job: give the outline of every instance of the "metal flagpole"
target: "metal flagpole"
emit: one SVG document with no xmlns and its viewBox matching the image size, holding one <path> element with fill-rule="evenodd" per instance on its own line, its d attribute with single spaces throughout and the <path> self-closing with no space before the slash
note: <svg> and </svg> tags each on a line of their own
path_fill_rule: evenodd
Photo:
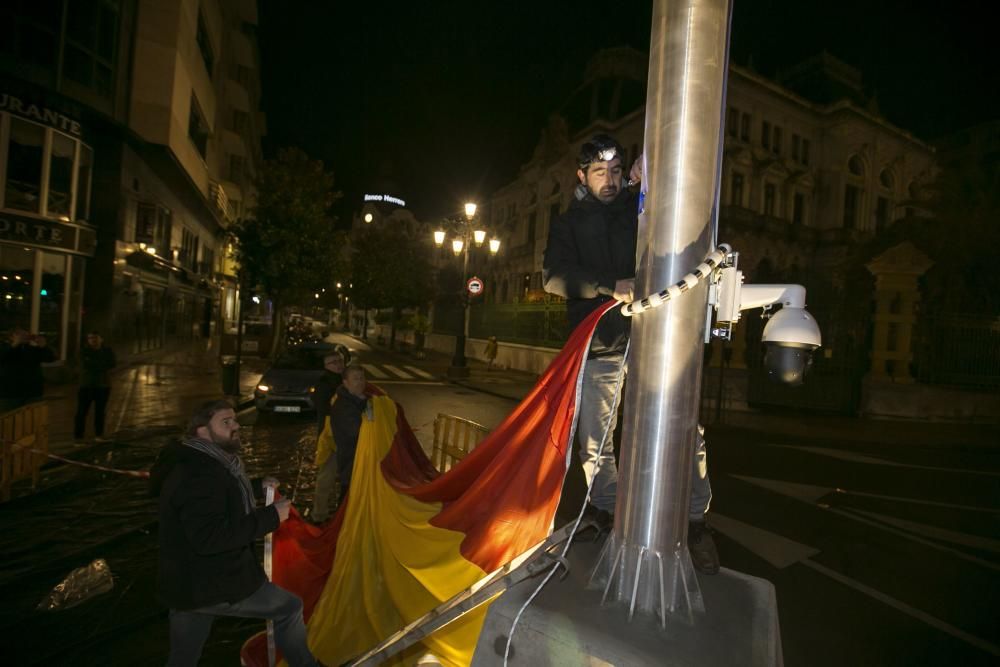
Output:
<svg viewBox="0 0 1000 667">
<path fill-rule="evenodd" d="M 264 568 L 268 580 L 272 580 L 272 573 L 273 531 L 265 534 L 264 551 Z M 274 667 L 276 663 L 276 652 L 273 621 L 269 620 L 266 623 L 267 645 L 268 663 L 269 667 Z M 265 490 L 265 504 L 270 506 L 274 502 L 276 487 L 272 484 L 267 484 Z"/>
</svg>

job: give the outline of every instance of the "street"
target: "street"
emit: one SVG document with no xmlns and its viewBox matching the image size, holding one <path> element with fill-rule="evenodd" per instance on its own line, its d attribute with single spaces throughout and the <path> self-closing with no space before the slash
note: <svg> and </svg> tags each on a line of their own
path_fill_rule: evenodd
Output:
<svg viewBox="0 0 1000 667">
<path fill-rule="evenodd" d="M 714 493 L 710 523 L 715 529 L 723 566 L 773 581 L 776 587 L 785 662 L 789 665 L 994 665 L 998 654 L 997 601 L 1000 597 L 1000 484 L 1000 451 L 994 441 L 972 439 L 958 429 L 928 425 L 919 444 L 907 444 L 890 421 L 850 438 L 821 429 L 808 437 L 788 431 L 776 417 L 773 428 L 741 427 L 736 421 L 708 427 L 709 463 Z M 39 491 L 0 506 L 0 545 L 6 564 L 0 576 L 0 652 L 8 665 L 162 664 L 167 648 L 166 612 L 155 603 L 156 515 L 141 479 L 65 466 L 48 469 Z M 335 336 L 349 345 L 370 379 L 401 403 L 421 443 L 429 450 L 437 413 L 454 414 L 493 428 L 531 385 L 528 374 L 475 368 L 471 379 L 461 385 L 446 381 L 444 354 L 421 359 L 368 347 L 355 339 Z M 241 412 L 246 464 L 251 475 L 274 474 L 300 511 L 311 505 L 315 472 L 312 462 L 316 425 L 311 415 L 261 415 L 247 408 Z M 178 432 L 175 419 L 156 424 L 141 412 L 142 425 L 124 419 L 115 444 L 95 445 L 76 453 L 78 459 L 131 471 L 148 467 L 160 447 Z M 115 578 L 113 589 L 68 610 L 40 612 L 34 608 L 67 573 L 98 558 L 106 559 Z M 240 644 L 261 625 L 250 621 L 218 621 L 207 646 L 203 665 L 237 665 Z M 567 517 L 580 504 L 579 466 L 573 466 L 559 517 Z M 165 405 L 181 398 L 159 398 Z"/>
</svg>

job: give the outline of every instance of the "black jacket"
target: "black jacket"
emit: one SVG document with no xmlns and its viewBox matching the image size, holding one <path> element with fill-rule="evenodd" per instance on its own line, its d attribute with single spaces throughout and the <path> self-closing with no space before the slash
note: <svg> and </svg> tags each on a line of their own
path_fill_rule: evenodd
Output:
<svg viewBox="0 0 1000 667">
<path fill-rule="evenodd" d="M 55 361 L 55 354 L 50 347 L 40 347 L 26 343 L 13 346 L 5 343 L 0 346 L 0 398 L 28 400 L 42 397 L 44 390 L 44 378 L 41 364 Z"/>
<path fill-rule="evenodd" d="M 636 266 L 637 220 L 637 197 L 624 189 L 612 203 L 604 204 L 589 195 L 582 199 L 574 199 L 567 210 L 551 224 L 543 262 L 545 291 L 567 298 L 567 315 L 570 326 L 574 328 L 596 308 L 610 300 L 617 280 L 634 278 Z M 595 331 L 590 353 L 592 357 L 624 352 L 628 338 L 631 322 L 616 309 L 604 316 Z"/>
<path fill-rule="evenodd" d="M 254 541 L 277 528 L 280 522 L 277 510 L 272 506 L 258 508 L 245 515 L 242 493 L 238 481 L 216 459 L 175 441 L 165 447 L 151 471 L 151 492 L 159 497 L 159 547 L 158 597 L 172 609 L 194 609 L 223 602 L 237 602 L 252 594 L 267 580 L 254 549 Z M 255 482 L 255 493 L 259 492 L 259 482 Z"/>
<path fill-rule="evenodd" d="M 342 383 L 342 375 L 325 370 L 315 387 L 315 392 L 313 395 L 313 402 L 316 409 L 316 416 L 319 430 L 323 430 L 325 418 L 330 415 L 330 404 L 336 391 Z"/>
<path fill-rule="evenodd" d="M 112 349 L 105 345 L 95 349 L 88 345 L 84 345 L 81 350 L 81 366 L 80 387 L 110 387 L 109 371 L 116 366 L 116 358 Z"/>
<path fill-rule="evenodd" d="M 347 487 L 350 483 L 362 418 L 368 404 L 368 399 L 355 396 L 348 391 L 347 387 L 343 385 L 337 389 L 336 396 L 330 411 L 331 424 L 337 455 L 338 473 L 342 487 Z"/>
</svg>

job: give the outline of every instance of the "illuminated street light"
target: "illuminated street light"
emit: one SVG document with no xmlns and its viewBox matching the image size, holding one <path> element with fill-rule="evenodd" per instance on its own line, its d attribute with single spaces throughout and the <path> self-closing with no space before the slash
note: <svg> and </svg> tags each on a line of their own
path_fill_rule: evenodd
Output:
<svg viewBox="0 0 1000 667">
<path fill-rule="evenodd" d="M 461 255 L 463 251 L 464 245 L 464 241 L 461 239 L 453 239 L 452 242 L 452 248 L 453 252 L 456 257 Z"/>
<path fill-rule="evenodd" d="M 342 283 L 338 281 L 336 284 L 337 289 L 341 289 L 342 285 Z"/>
<path fill-rule="evenodd" d="M 371 223 L 373 220 L 373 215 L 370 213 L 366 213 L 364 216 L 364 222 L 367 223 Z"/>
<path fill-rule="evenodd" d="M 477 208 L 477 204 L 471 202 L 467 202 L 464 206 L 465 213 L 467 218 L 472 219 L 475 215 Z"/>
<path fill-rule="evenodd" d="M 492 255 L 496 255 L 499 251 L 501 243 L 499 239 L 494 237 L 494 238 L 490 239 L 489 244 L 489 250 Z"/>
<path fill-rule="evenodd" d="M 474 240 L 477 247 L 481 247 L 485 240 L 486 236 L 486 230 L 475 230 L 473 233 Z"/>
<path fill-rule="evenodd" d="M 446 232 L 443 230 L 438 230 L 433 233 L 434 242 L 437 247 L 442 247 L 445 241 L 446 237 Z"/>
</svg>

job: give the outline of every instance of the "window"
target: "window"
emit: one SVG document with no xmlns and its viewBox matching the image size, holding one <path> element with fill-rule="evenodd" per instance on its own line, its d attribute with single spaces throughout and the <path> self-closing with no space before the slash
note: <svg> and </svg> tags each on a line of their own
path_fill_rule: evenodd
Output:
<svg viewBox="0 0 1000 667">
<path fill-rule="evenodd" d="M 49 176 L 49 184 L 47 196 L 47 214 L 69 220 L 71 212 L 71 196 L 73 167 L 77 142 L 68 136 L 57 132 L 53 132 L 50 155 Z"/>
<path fill-rule="evenodd" d="M 534 243 L 536 236 L 536 217 L 537 219 L 536 211 L 533 210 L 529 215 L 528 221 L 527 236 L 527 243 L 532 244 Z"/>
<path fill-rule="evenodd" d="M 41 177 L 45 128 L 40 125 L 10 117 L 10 136 L 7 159 L 4 207 L 9 208 L 40 213 L 41 189 Z"/>
<path fill-rule="evenodd" d="M 61 29 L 62 15 L 62 3 L 55 0 L 35 0 L 31 2 L 16 3 L 9 0 L 0 4 L 0 52 L 10 54 L 18 62 L 54 70 L 57 58 L 58 38 Z"/>
<path fill-rule="evenodd" d="M 770 183 L 766 183 L 764 189 L 763 214 L 769 216 L 775 216 L 775 205 L 776 189 L 774 185 Z"/>
<path fill-rule="evenodd" d="M 864 164 L 860 157 L 855 154 L 848 159 L 848 170 L 851 175 L 858 176 L 864 176 Z"/>
<path fill-rule="evenodd" d="M 196 40 L 207 72 L 210 78 L 213 76 L 214 66 L 214 55 L 203 15 L 199 12 L 197 25 Z"/>
<path fill-rule="evenodd" d="M 738 172 L 733 172 L 731 177 L 730 200 L 730 204 L 734 206 L 743 206 L 743 190 L 744 178 L 742 174 Z"/>
<path fill-rule="evenodd" d="M 189 269 L 193 269 L 197 259 L 198 242 L 198 238 L 193 232 L 183 227 L 181 245 L 177 260 L 180 265 Z"/>
<path fill-rule="evenodd" d="M 805 208 L 805 196 L 801 193 L 795 193 L 793 200 L 793 212 L 792 221 L 796 224 L 804 224 Z"/>
<path fill-rule="evenodd" d="M 189 123 L 188 134 L 202 158 L 206 158 L 207 154 L 207 146 L 209 130 L 206 122 L 194 95 L 192 93 L 189 116 Z"/>
<path fill-rule="evenodd" d="M 809 155 L 810 141 L 807 139 L 803 139 L 802 142 L 801 163 L 804 167 L 809 165 Z"/>
<path fill-rule="evenodd" d="M 880 174 L 879 178 L 881 186 L 886 189 L 891 191 L 894 186 L 894 179 L 892 174 L 889 169 L 883 169 Z"/>
<path fill-rule="evenodd" d="M 881 233 L 887 229 L 890 215 L 890 203 L 888 199 L 880 196 L 877 199 L 875 219 L 876 227 L 876 233 Z"/>
<path fill-rule="evenodd" d="M 76 209 L 75 214 L 77 219 L 85 221 L 89 219 L 92 174 L 93 152 L 88 146 L 80 145 L 79 160 L 77 167 L 77 186 Z"/>
<path fill-rule="evenodd" d="M 135 243 L 144 243 L 155 246 L 155 242 L 157 221 L 157 207 L 152 204 L 139 202 L 137 206 L 136 218 Z"/>
<path fill-rule="evenodd" d="M 66 42 L 63 59 L 63 71 L 68 79 L 94 90 L 104 97 L 110 97 L 114 87 L 114 71 L 117 48 L 117 32 L 119 17 L 118 3 L 110 0 L 88 0 L 90 1 L 67 2 L 66 27 Z"/>
<path fill-rule="evenodd" d="M 858 220 L 858 212 L 860 201 L 860 189 L 852 185 L 847 185 L 845 188 L 843 225 L 845 229 L 856 229 Z"/>
<path fill-rule="evenodd" d="M 16 328 L 29 329 L 31 324 L 31 313 L 34 290 L 31 284 L 33 280 L 36 252 L 41 252 L 19 246 L 0 244 L 0 298 L 0 331 L 10 331 Z"/>
<path fill-rule="evenodd" d="M 792 158 L 795 162 L 799 162 L 799 154 L 800 138 L 798 134 L 793 134 L 791 141 L 791 154 Z"/>
<path fill-rule="evenodd" d="M 728 110 L 726 125 L 726 130 L 728 135 L 734 138 L 738 138 L 739 126 L 739 119 L 740 115 L 737 109 L 730 107 Z"/>
<path fill-rule="evenodd" d="M 741 117 L 740 137 L 743 142 L 750 142 L 750 137 L 751 117 L 749 113 L 743 113 Z"/>
<path fill-rule="evenodd" d="M 773 135 L 772 150 L 775 155 L 780 155 L 781 151 L 782 141 L 782 127 L 775 126 L 773 131 Z"/>
<path fill-rule="evenodd" d="M 762 125 L 761 144 L 765 149 L 770 149 L 771 133 L 771 124 L 767 121 L 762 121 Z"/>
</svg>

